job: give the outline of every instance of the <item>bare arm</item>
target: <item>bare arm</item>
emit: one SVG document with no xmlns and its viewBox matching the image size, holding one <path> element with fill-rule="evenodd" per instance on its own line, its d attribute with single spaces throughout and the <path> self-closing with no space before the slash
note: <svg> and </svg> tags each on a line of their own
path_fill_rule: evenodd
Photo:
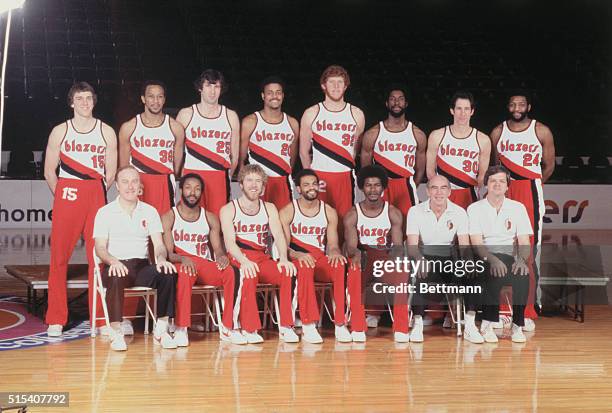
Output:
<svg viewBox="0 0 612 413">
<path fill-rule="evenodd" d="M 279 213 L 274 204 L 265 202 L 265 206 L 269 217 L 270 232 L 272 235 L 280 257 L 279 260 L 280 262 L 288 261 L 287 254 L 287 243 L 279 217 Z"/>
<path fill-rule="evenodd" d="M 186 129 L 191 120 L 193 116 L 193 109 L 190 105 L 189 107 L 183 108 L 179 111 L 176 117 L 176 121 L 184 128 L 182 129 Z"/>
<path fill-rule="evenodd" d="M 415 166 L 415 172 L 414 179 L 415 185 L 418 185 L 423 179 L 425 172 L 426 167 L 427 147 L 427 138 L 425 133 L 420 129 L 413 124 L 413 134 L 417 143 L 416 155 Z"/>
<path fill-rule="evenodd" d="M 150 238 L 153 245 L 154 255 L 155 259 L 155 263 L 158 264 L 167 261 L 168 253 L 165 247 L 164 242 L 162 237 L 162 233 L 157 232 L 150 234 Z"/>
<path fill-rule="evenodd" d="M 108 252 L 108 238 L 95 238 L 95 250 L 96 254 L 104 264 L 110 266 L 119 262 L 119 260 Z"/>
<path fill-rule="evenodd" d="M 173 234 L 172 230 L 175 218 L 174 211 L 171 209 L 163 215 L 161 217 L 162 226 L 163 230 L 163 238 L 164 244 L 168 254 L 168 260 L 172 262 L 182 262 L 182 257 L 174 252 L 175 248 Z"/>
<path fill-rule="evenodd" d="M 226 249 L 228 253 L 232 255 L 233 258 L 241 264 L 249 261 L 247 257 L 241 251 L 236 242 L 236 236 L 233 223 L 233 218 L 235 211 L 234 204 L 230 202 L 221 208 L 219 218 L 220 216 L 221 229 Z"/>
<path fill-rule="evenodd" d="M 298 152 L 299 140 L 299 122 L 295 118 L 288 116 L 289 123 L 294 135 L 294 138 L 290 145 L 289 152 L 291 169 L 293 170 L 297 156 Z"/>
<path fill-rule="evenodd" d="M 206 211 L 206 216 L 210 227 L 209 236 L 210 243 L 216 260 L 218 261 L 221 257 L 226 256 L 226 252 L 221 238 L 221 227 L 219 219 L 216 214 Z"/>
<path fill-rule="evenodd" d="M 108 125 L 102 122 L 102 133 L 107 145 L 106 150 L 105 161 L 106 183 L 109 188 L 114 181 L 117 168 L 117 137 L 114 130 Z"/>
<path fill-rule="evenodd" d="M 129 165 L 130 161 L 131 153 L 130 155 L 131 149 L 130 138 L 136 126 L 136 122 L 135 118 L 134 118 L 126 122 L 121 125 L 118 138 L 119 142 L 119 148 L 118 155 L 119 153 L 118 166 L 123 167 Z"/>
<path fill-rule="evenodd" d="M 392 244 L 394 247 L 403 246 L 403 235 L 402 231 L 403 225 L 403 217 L 401 211 L 397 208 L 392 205 L 389 205 L 389 216 L 391 223 L 391 236 Z"/>
<path fill-rule="evenodd" d="M 355 143 L 353 157 L 355 159 L 361 148 L 361 142 L 365 129 L 365 116 L 362 110 L 355 106 L 351 105 L 351 111 L 354 118 L 357 124 L 356 128 L 355 137 Z"/>
<path fill-rule="evenodd" d="M 357 218 L 357 213 L 355 207 L 352 207 L 344 217 L 343 217 L 345 245 L 345 251 L 347 255 L 351 260 L 354 266 L 360 267 L 361 252 L 358 247 Z"/>
<path fill-rule="evenodd" d="M 248 149 L 250 137 L 256 127 L 257 123 L 257 118 L 254 114 L 250 114 L 243 119 L 241 127 L 240 140 L 239 163 L 239 167 L 243 166 L 248 154 Z"/>
<path fill-rule="evenodd" d="M 240 122 L 238 116 L 235 111 L 227 109 L 227 113 L 229 122 L 232 130 L 231 134 L 230 147 L 230 175 L 231 177 L 238 167 L 240 147 Z"/>
<path fill-rule="evenodd" d="M 554 139 L 551 130 L 545 125 L 537 121 L 535 130 L 537 136 L 541 143 L 543 148 L 542 161 L 542 181 L 543 183 L 547 181 L 553 173 L 555 168 L 555 152 Z"/>
<path fill-rule="evenodd" d="M 174 151 L 174 159 L 173 163 L 175 176 L 180 178 L 183 162 L 184 152 L 185 132 L 184 127 L 177 121 L 171 118 L 170 119 L 170 127 L 173 134 L 175 138 Z"/>
<path fill-rule="evenodd" d="M 286 242 L 288 245 L 290 244 L 291 236 L 290 226 L 294 211 L 293 203 L 289 203 L 279 211 L 279 217 L 280 221 L 283 231 Z M 288 249 L 290 258 L 297 258 L 296 252 L 289 247 Z"/>
<path fill-rule="evenodd" d="M 300 124 L 299 139 L 299 153 L 303 168 L 310 168 L 312 160 L 310 152 L 312 145 L 312 124 L 317 115 L 319 110 L 318 105 L 314 105 L 307 109 L 302 116 Z"/>
<path fill-rule="evenodd" d="M 432 131 L 428 139 L 426 154 L 426 174 L 428 179 L 432 179 L 436 174 L 436 161 L 438 148 L 440 144 L 443 137 L 444 128 L 443 128 Z"/>
<path fill-rule="evenodd" d="M 338 228 L 338 216 L 336 210 L 332 207 L 326 204 L 326 212 L 328 221 L 328 225 L 326 234 L 328 254 L 336 253 L 341 254 L 339 243 Z"/>
<path fill-rule="evenodd" d="M 499 124 L 492 130 L 490 134 L 491 146 L 491 151 L 490 164 L 492 165 L 500 163 L 499 154 L 497 151 L 497 145 L 502 133 L 502 126 L 503 125 Z"/>
<path fill-rule="evenodd" d="M 489 161 L 491 154 L 491 141 L 489 137 L 485 134 L 481 133 L 477 133 L 477 140 L 480 148 L 479 162 L 477 180 L 479 188 L 484 185 L 484 177 L 489 166 Z"/>
<path fill-rule="evenodd" d="M 360 157 L 361 167 L 367 166 L 373 164 L 373 156 L 375 141 L 378 136 L 380 128 L 378 123 L 372 127 L 365 132 L 362 140 L 362 144 L 360 153 Z"/>
<path fill-rule="evenodd" d="M 45 179 L 52 193 L 54 194 L 58 179 L 56 171 L 60 161 L 60 149 L 61 143 L 67 131 L 67 123 L 62 123 L 53 128 L 49 136 L 46 151 L 44 167 L 44 173 Z"/>
</svg>

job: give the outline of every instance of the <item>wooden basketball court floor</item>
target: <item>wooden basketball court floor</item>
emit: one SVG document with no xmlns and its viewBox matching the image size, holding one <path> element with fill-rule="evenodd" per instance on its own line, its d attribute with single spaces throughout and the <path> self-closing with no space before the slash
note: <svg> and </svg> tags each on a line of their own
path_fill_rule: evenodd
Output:
<svg viewBox="0 0 612 413">
<path fill-rule="evenodd" d="M 369 329 L 366 344 L 335 344 L 332 329 L 323 331 L 323 345 L 281 344 L 275 331 L 264 331 L 266 342 L 261 345 L 238 346 L 219 342 L 217 333 L 190 333 L 191 344 L 187 349 L 163 350 L 154 345 L 151 337 L 138 332 L 128 343 L 128 352 L 113 352 L 104 338 L 88 338 L 26 349 L 0 352 L 0 391 L 70 392 L 70 408 L 30 407 L 31 412 L 395 412 L 413 411 L 436 412 L 486 411 L 511 412 L 562 411 L 612 411 L 612 308 L 608 306 L 587 306 L 586 323 L 578 323 L 569 315 L 539 318 L 535 333 L 528 333 L 528 343 L 516 344 L 509 340 L 508 331 L 500 332 L 500 343 L 475 345 L 456 337 L 454 330 L 443 330 L 440 325 L 425 327 L 425 343 L 395 344 L 389 328 Z M 20 236 L 31 240 L 25 250 L 11 240 L 20 231 L 0 231 L 0 255 L 2 264 L 46 263 L 48 251 L 40 241 L 33 242 L 33 231 L 23 231 Z M 577 239 L 584 243 L 609 243 L 611 232 L 599 231 L 566 233 L 549 231 L 549 242 Z M 7 276 L 2 268 L 0 272 L 0 295 L 25 295 L 25 289 Z M 77 250 L 73 259 L 83 262 L 82 250 Z"/>
</svg>

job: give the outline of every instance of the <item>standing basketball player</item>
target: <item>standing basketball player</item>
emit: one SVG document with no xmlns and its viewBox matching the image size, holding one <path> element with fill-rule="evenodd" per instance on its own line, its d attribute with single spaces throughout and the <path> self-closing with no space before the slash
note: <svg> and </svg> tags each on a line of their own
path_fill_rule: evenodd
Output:
<svg viewBox="0 0 612 413">
<path fill-rule="evenodd" d="M 51 236 L 51 255 L 49 276 L 48 305 L 46 316 L 49 336 L 60 336 L 68 317 L 66 280 L 68 263 L 75 245 L 83 234 L 89 268 L 89 299 L 90 315 L 93 294 L 93 246 L 93 226 L 96 213 L 106 202 L 106 185 L 110 185 L 114 180 L 117 164 L 116 134 L 112 128 L 93 116 L 93 111 L 97 98 L 93 87 L 85 82 L 77 82 L 68 91 L 68 103 L 73 110 L 73 118 L 56 126 L 51 132 L 47 145 L 44 174 L 47 182 L 54 196 Z M 59 178 L 55 173 L 59 164 Z"/>
<path fill-rule="evenodd" d="M 491 148 L 491 142 L 487 135 L 470 126 L 470 120 L 474 112 L 474 98 L 470 92 L 456 92 L 451 99 L 450 112 L 453 117 L 453 124 L 433 131 L 429 136 L 427 154 L 427 175 L 429 180 L 437 174 L 443 175 L 450 181 L 452 190 L 449 200 L 465 209 L 478 199 L 476 189 L 482 186 L 485 173 L 488 167 Z"/>
<path fill-rule="evenodd" d="M 266 176 L 260 165 L 247 165 L 241 168 L 238 176 L 242 194 L 239 198 L 225 205 L 220 212 L 220 218 L 225 244 L 233 266 L 239 268 L 242 275 L 239 288 L 241 292 L 239 311 L 241 328 L 248 343 L 259 343 L 264 340 L 257 332 L 261 327 L 256 297 L 256 288 L 259 281 L 279 286 L 280 302 L 280 314 L 279 327 L 280 339 L 286 342 L 298 342 L 299 338 L 292 328 L 294 322 L 292 305 L 296 268 L 287 258 L 287 245 L 276 207 L 271 203 L 263 202 L 260 198 L 265 186 Z M 274 261 L 268 253 L 269 233 L 272 235 L 280 256 L 279 261 Z"/>
<path fill-rule="evenodd" d="M 362 293 L 372 276 L 373 270 L 372 264 L 376 261 L 391 259 L 388 248 L 401 246 L 403 242 L 402 226 L 403 218 L 399 210 L 382 199 L 383 191 L 387 188 L 388 178 L 383 168 L 379 166 L 371 165 L 360 169 L 358 176 L 358 186 L 364 193 L 365 199 L 352 208 L 344 218 L 345 238 L 345 249 L 350 261 L 347 284 L 349 305 L 351 310 L 351 334 L 354 342 L 366 342 L 366 319 Z M 394 299 L 393 320 L 394 339 L 398 342 L 409 342 L 409 335 L 407 294 L 395 294 Z M 362 251 L 367 253 L 367 267 L 362 269 Z M 396 277 L 393 273 L 388 275 Z M 391 280 L 392 284 L 397 281 Z"/>
<path fill-rule="evenodd" d="M 163 112 L 166 96 L 166 86 L 160 81 L 150 80 L 143 83 L 141 90 L 141 99 L 144 105 L 144 111 L 122 125 L 119 131 L 119 166 L 133 165 L 140 173 L 143 186 L 141 200 L 155 207 L 161 216 L 174 206 L 174 175 L 179 176 L 183 156 L 184 134 L 184 129 L 179 123 Z"/>
<path fill-rule="evenodd" d="M 337 340 L 341 342 L 349 342 L 353 340 L 346 327 L 345 306 L 345 269 L 346 259 L 342 254 L 339 247 L 337 227 L 338 219 L 336 211 L 331 207 L 318 199 L 319 189 L 319 180 L 314 170 L 304 169 L 295 176 L 295 185 L 301 197 L 281 210 L 280 217 L 289 246 L 289 255 L 297 267 L 298 301 L 301 319 L 303 324 L 304 340 L 313 343 L 321 343 L 322 339 L 316 329 L 316 323 L 320 317 L 315 289 L 315 281 L 332 282 L 335 308 L 334 314 L 335 334 Z"/>
<path fill-rule="evenodd" d="M 268 176 L 265 190 L 262 199 L 266 202 L 272 202 L 279 210 L 291 202 L 292 194 L 290 176 L 296 157 L 299 125 L 296 119 L 282 112 L 282 106 L 285 86 L 283 80 L 274 76 L 264 79 L 261 85 L 261 97 L 263 101 L 263 109 L 247 116 L 242 120 L 241 133 L 240 165 L 242 165 L 248 154 L 249 163 L 260 165 Z"/>
<path fill-rule="evenodd" d="M 527 210 L 534 234 L 531 238 L 531 242 L 536 248 L 535 264 L 539 265 L 538 252 L 537 248 L 541 245 L 543 218 L 545 214 L 545 207 L 543 193 L 543 185 L 553 173 L 555 166 L 555 151 L 553 135 L 550 129 L 541 122 L 529 118 L 529 113 L 531 109 L 530 99 L 527 92 L 521 91 L 509 97 L 508 106 L 509 118 L 494 128 L 491 134 L 493 149 L 497 159 L 510 173 L 512 180 L 507 193 L 508 198 L 522 203 Z M 534 288 L 534 276 L 530 286 L 530 303 L 526 308 L 525 331 L 532 331 L 535 327 L 533 320 L 537 315 L 533 306 Z M 529 268 L 533 271 L 537 268 Z"/>
<path fill-rule="evenodd" d="M 299 150 L 303 167 L 313 169 L 317 174 L 322 184 L 320 199 L 336 209 L 340 219 L 354 206 L 354 182 L 352 174 L 355 167 L 355 157 L 359 139 L 364 130 L 365 124 L 365 117 L 362 110 L 344 101 L 344 94 L 350 84 L 350 79 L 347 71 L 342 66 L 332 65 L 325 69 L 320 78 L 320 85 L 325 95 L 324 101 L 310 107 L 303 114 L 300 126 L 300 139 Z M 310 153 L 312 148 L 312 157 Z"/>
<path fill-rule="evenodd" d="M 230 178 L 238 165 L 239 151 L 240 125 L 237 113 L 218 103 L 219 99 L 226 87 L 225 80 L 221 72 L 211 69 L 206 69 L 194 83 L 195 88 L 200 94 L 201 101 L 189 107 L 181 109 L 177 116 L 177 120 L 185 129 L 185 161 L 183 174 L 196 173 L 203 179 L 205 186 L 201 205 L 214 214 L 219 214 L 219 209 L 229 201 L 230 189 Z"/>
<path fill-rule="evenodd" d="M 416 187 L 422 179 L 425 170 L 427 138 L 424 132 L 407 119 L 405 113 L 408 104 L 405 90 L 399 86 L 393 86 L 388 90 L 386 105 L 388 113 L 387 119 L 378 123 L 364 133 L 361 151 L 361 165 L 365 166 L 375 163 L 383 167 L 386 171 L 389 178 L 388 186 L 384 194 L 384 199 L 396 207 L 406 216 L 410 208 L 418 203 L 418 199 Z"/>
<path fill-rule="evenodd" d="M 220 336 L 222 340 L 244 345 L 246 341 L 238 329 L 234 329 L 233 316 L 240 275 L 238 270 L 229 265 L 229 260 L 223 248 L 218 217 L 199 206 L 204 183 L 197 174 L 189 174 L 182 177 L 179 183 L 181 202 L 162 216 L 163 236 L 170 261 L 174 262 L 178 271 L 176 302 L 176 330 L 174 338 L 178 346 L 185 346 L 189 345 L 187 329 L 191 324 L 191 309 L 192 287 L 198 280 L 201 284 L 223 287 L 224 306 Z"/>
</svg>

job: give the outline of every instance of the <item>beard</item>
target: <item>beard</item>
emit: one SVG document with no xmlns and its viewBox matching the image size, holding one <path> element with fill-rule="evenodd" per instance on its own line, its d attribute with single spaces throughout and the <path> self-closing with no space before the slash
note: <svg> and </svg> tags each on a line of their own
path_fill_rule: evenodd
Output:
<svg viewBox="0 0 612 413">
<path fill-rule="evenodd" d="M 309 194 L 311 193 L 305 192 L 301 194 L 303 195 L 302 196 L 305 200 L 310 201 L 316 200 L 318 197 L 318 192 L 314 192 L 314 194 L 313 195 Z"/>
<path fill-rule="evenodd" d="M 200 198 L 197 198 L 194 203 L 191 203 L 189 199 L 183 195 L 182 194 L 181 198 L 184 205 L 191 209 L 191 208 L 195 208 L 199 203 L 200 202 Z"/>
<path fill-rule="evenodd" d="M 526 111 L 524 112 L 517 112 L 521 115 L 520 116 L 518 119 L 514 116 L 516 112 L 510 113 L 510 119 L 516 122 L 520 122 L 524 120 L 527 116 L 528 113 Z"/>
<path fill-rule="evenodd" d="M 393 117 L 394 118 L 398 118 L 402 117 L 405 113 L 405 107 L 404 109 L 400 109 L 402 110 L 398 112 L 395 112 L 391 110 L 389 110 L 389 115 Z"/>
</svg>

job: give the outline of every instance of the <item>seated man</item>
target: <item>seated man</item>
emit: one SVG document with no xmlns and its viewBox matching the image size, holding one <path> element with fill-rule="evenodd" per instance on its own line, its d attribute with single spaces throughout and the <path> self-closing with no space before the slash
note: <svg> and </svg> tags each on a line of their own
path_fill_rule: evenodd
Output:
<svg viewBox="0 0 612 413">
<path fill-rule="evenodd" d="M 316 328 L 316 323 L 320 318 L 315 288 L 315 281 L 332 282 L 335 307 L 334 318 L 336 339 L 341 342 L 351 342 L 352 338 L 346 326 L 345 307 L 345 265 L 348 261 L 340 252 L 337 229 L 338 217 L 335 209 L 318 199 L 319 193 L 319 178 L 312 169 L 304 169 L 295 176 L 295 184 L 301 197 L 284 207 L 280 212 L 280 217 L 286 237 L 289 242 L 289 254 L 297 269 L 298 304 L 303 325 L 303 340 L 312 343 L 319 343 L 323 341 Z"/>
<path fill-rule="evenodd" d="M 512 333 L 511 338 L 513 342 L 525 342 L 526 338 L 523 332 L 525 307 L 527 302 L 529 286 L 528 267 L 525 261 L 530 258 L 530 237 L 533 232 L 525 206 L 518 202 L 505 197 L 511 177 L 509 173 L 503 166 L 492 166 L 485 172 L 484 183 L 487 188 L 486 198 L 469 205 L 468 210 L 470 240 L 477 254 L 487 261 L 483 311 L 481 329 L 481 333 L 486 342 L 497 342 L 498 338 L 493 330 L 493 323 L 499 322 L 499 300 L 501 288 L 505 285 L 512 285 L 513 313 Z M 518 253 L 515 252 L 515 244 L 518 244 Z"/>
<path fill-rule="evenodd" d="M 176 268 L 166 260 L 167 252 L 162 239 L 162 227 L 159 215 L 153 207 L 137 199 L 140 186 L 140 177 L 138 171 L 132 166 L 124 166 L 117 171 L 116 184 L 119 194 L 116 200 L 99 209 L 95 217 L 93 234 L 96 253 L 105 266 L 102 272 L 102 282 L 106 290 L 106 300 L 111 326 L 111 348 L 120 352 L 127 349 L 121 328 L 124 294 L 124 289 L 135 286 L 149 287 L 157 290 L 157 308 L 158 318 L 154 330 L 154 342 L 166 348 L 177 348 L 174 338 L 168 333 L 168 317 L 174 317 L 176 279 Z M 149 237 L 152 241 L 154 253 L 154 264 L 150 265 L 148 258 L 148 247 Z"/>
<path fill-rule="evenodd" d="M 296 268 L 287 258 L 287 245 L 279 218 L 278 212 L 274 204 L 259 200 L 265 186 L 267 176 L 259 165 L 246 165 L 241 168 L 238 178 L 241 190 L 241 196 L 221 208 L 220 213 L 221 225 L 226 247 L 231 259 L 231 264 L 240 270 L 241 276 L 239 289 L 241 293 L 239 309 L 240 324 L 244 335 L 248 343 L 260 343 L 264 340 L 257 332 L 261 327 L 256 297 L 256 288 L 259 281 L 279 286 L 280 308 L 279 335 L 282 341 L 291 343 L 298 342 L 299 338 L 293 330 L 294 319 L 292 305 Z M 269 242 L 269 233 L 271 233 L 280 257 L 278 262 L 274 261 L 268 253 Z"/>
<path fill-rule="evenodd" d="M 179 180 L 181 202 L 162 216 L 165 245 L 169 253 L 169 260 L 179 264 L 177 290 L 177 303 L 175 323 L 177 327 L 174 337 L 178 346 L 189 346 L 187 329 L 191 324 L 191 311 L 192 287 L 197 281 L 202 284 L 223 287 L 224 305 L 222 324 L 219 329 L 221 339 L 236 344 L 246 344 L 246 340 L 234 324 L 233 316 L 240 277 L 239 271 L 228 264 L 229 260 L 223 248 L 220 232 L 220 225 L 218 217 L 200 206 L 200 199 L 202 195 L 204 184 L 200 176 L 196 174 L 186 174 Z M 214 262 L 209 243 L 214 255 Z"/>
<path fill-rule="evenodd" d="M 388 251 L 390 247 L 401 247 L 403 243 L 402 227 L 403 219 L 400 210 L 383 200 L 382 195 L 387 186 L 388 178 L 384 169 L 379 166 L 370 165 L 361 169 L 357 179 L 358 187 L 365 193 L 365 200 L 352 207 L 344 217 L 345 247 L 349 260 L 348 281 L 348 294 L 351 312 L 351 334 L 354 342 L 366 342 L 366 325 L 365 308 L 362 297 L 363 291 L 373 275 L 372 265 L 375 261 L 393 259 Z M 394 294 L 393 325 L 395 342 L 409 342 L 409 335 L 407 294 L 403 293 Z M 362 269 L 362 251 L 367 252 L 367 267 Z M 386 279 L 393 278 L 390 284 L 398 284 L 397 278 L 403 275 L 394 273 Z"/>
</svg>

